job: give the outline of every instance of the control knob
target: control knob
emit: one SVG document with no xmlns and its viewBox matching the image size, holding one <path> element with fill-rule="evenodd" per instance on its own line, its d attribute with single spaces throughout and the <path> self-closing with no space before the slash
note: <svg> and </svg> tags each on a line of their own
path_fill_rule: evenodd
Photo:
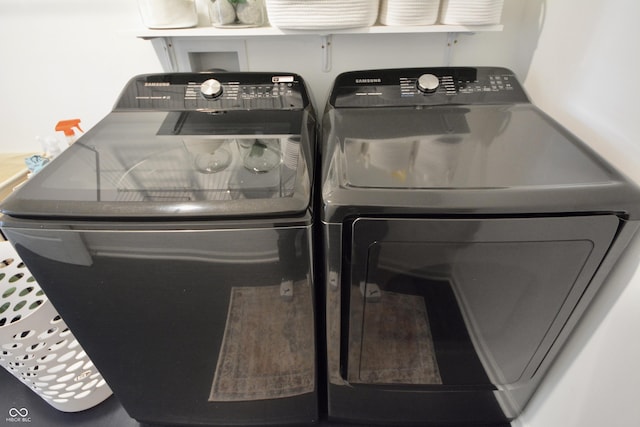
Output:
<svg viewBox="0 0 640 427">
<path fill-rule="evenodd" d="M 200 89 L 202 96 L 207 99 L 214 99 L 218 97 L 223 94 L 223 89 L 222 85 L 218 80 L 214 79 L 208 79 L 201 84 Z"/>
<path fill-rule="evenodd" d="M 421 92 L 426 93 L 432 93 L 436 91 L 440 84 L 439 80 L 437 76 L 432 74 L 422 74 L 418 79 L 417 83 L 417 87 Z"/>
</svg>

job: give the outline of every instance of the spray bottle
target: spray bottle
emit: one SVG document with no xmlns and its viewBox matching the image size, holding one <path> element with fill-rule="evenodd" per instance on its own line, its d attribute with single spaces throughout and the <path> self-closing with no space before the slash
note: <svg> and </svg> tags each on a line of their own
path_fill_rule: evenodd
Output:
<svg viewBox="0 0 640 427">
<path fill-rule="evenodd" d="M 80 119 L 73 119 L 60 121 L 56 124 L 55 131 L 63 131 L 68 144 L 69 145 L 73 144 L 78 138 L 75 133 L 74 128 L 77 128 L 80 132 L 85 132 L 79 127 Z"/>
</svg>

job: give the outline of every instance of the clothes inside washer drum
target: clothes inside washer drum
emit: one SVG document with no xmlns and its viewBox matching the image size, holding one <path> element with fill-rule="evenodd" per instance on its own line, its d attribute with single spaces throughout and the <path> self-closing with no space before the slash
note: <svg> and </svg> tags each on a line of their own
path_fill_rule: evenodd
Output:
<svg viewBox="0 0 640 427">
<path fill-rule="evenodd" d="M 361 342 L 357 345 L 352 345 L 352 349 L 361 353 L 351 360 L 359 360 L 359 367 L 349 368 L 349 382 L 354 383 L 379 384 L 442 384 L 441 378 L 435 354 L 433 341 L 423 297 L 392 292 L 382 291 L 380 299 L 374 302 L 367 302 L 364 307 L 364 317 Z"/>
<path fill-rule="evenodd" d="M 315 387 L 315 373 L 314 369 L 315 353 L 312 296 L 312 289 L 307 280 L 293 283 L 293 297 L 281 297 L 281 286 L 245 287 L 232 288 L 229 309 L 223 341 L 218 359 L 209 401 L 240 401 L 282 398 L 313 392 Z"/>
</svg>

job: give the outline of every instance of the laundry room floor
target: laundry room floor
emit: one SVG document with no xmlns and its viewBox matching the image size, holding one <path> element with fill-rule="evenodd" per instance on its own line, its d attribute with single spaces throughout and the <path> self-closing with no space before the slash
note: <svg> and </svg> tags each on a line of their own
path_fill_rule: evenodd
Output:
<svg viewBox="0 0 640 427">
<path fill-rule="evenodd" d="M 142 424 L 129 417 L 116 397 L 112 396 L 100 404 L 88 410 L 76 413 L 64 413 L 53 408 L 28 388 L 18 381 L 7 371 L 0 369 L 0 425 L 39 427 L 152 427 L 155 425 Z M 330 422 L 323 420 L 314 426 L 327 427 L 348 427 L 353 425 Z M 10 417 L 9 411 L 16 413 L 16 409 L 27 415 L 24 417 Z"/>
<path fill-rule="evenodd" d="M 93 408 L 77 413 L 64 413 L 53 408 L 20 382 L 4 369 L 0 369 L 0 426 L 4 425 L 38 427 L 160 427 L 154 425 L 142 424 L 129 417 L 116 397 L 112 396 L 105 401 Z M 353 424 L 330 422 L 324 419 L 313 426 L 324 427 L 358 427 Z M 18 420 L 12 420 L 8 413 L 14 408 L 27 414 Z M 509 427 L 508 423 L 500 427 Z"/>
</svg>

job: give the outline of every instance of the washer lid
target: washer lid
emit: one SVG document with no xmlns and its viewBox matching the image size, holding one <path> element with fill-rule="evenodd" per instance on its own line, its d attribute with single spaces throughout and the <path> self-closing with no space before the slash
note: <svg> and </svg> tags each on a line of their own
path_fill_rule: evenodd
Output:
<svg viewBox="0 0 640 427">
<path fill-rule="evenodd" d="M 346 185 L 357 187 L 384 188 L 501 188 L 547 186 L 605 184 L 619 179 L 618 174 L 593 154 L 571 140 L 569 135 L 549 123 L 538 110 L 525 105 L 502 107 L 454 107 L 423 110 L 384 111 L 370 110 L 366 135 L 358 135 L 348 131 L 343 140 Z M 341 112 L 345 123 L 353 121 L 348 112 Z"/>
<path fill-rule="evenodd" d="M 114 218 L 169 217 L 246 216 L 292 215 L 307 211 L 310 199 L 311 145 L 305 120 L 309 120 L 308 111 L 255 110 L 251 111 L 199 112 L 195 111 L 116 111 L 109 115 L 5 201 L 1 208 L 2 212 L 13 216 Z"/>
<path fill-rule="evenodd" d="M 531 104 L 500 105 L 447 106 L 416 108 L 354 108 L 330 110 L 326 119 L 328 155 L 334 158 L 324 175 L 338 180 L 325 179 L 324 192 L 327 205 L 379 207 L 378 211 L 398 207 L 406 210 L 501 213 L 518 211 L 522 213 L 539 212 L 613 210 L 640 212 L 640 193 L 637 187 L 586 146 Z"/>
</svg>

